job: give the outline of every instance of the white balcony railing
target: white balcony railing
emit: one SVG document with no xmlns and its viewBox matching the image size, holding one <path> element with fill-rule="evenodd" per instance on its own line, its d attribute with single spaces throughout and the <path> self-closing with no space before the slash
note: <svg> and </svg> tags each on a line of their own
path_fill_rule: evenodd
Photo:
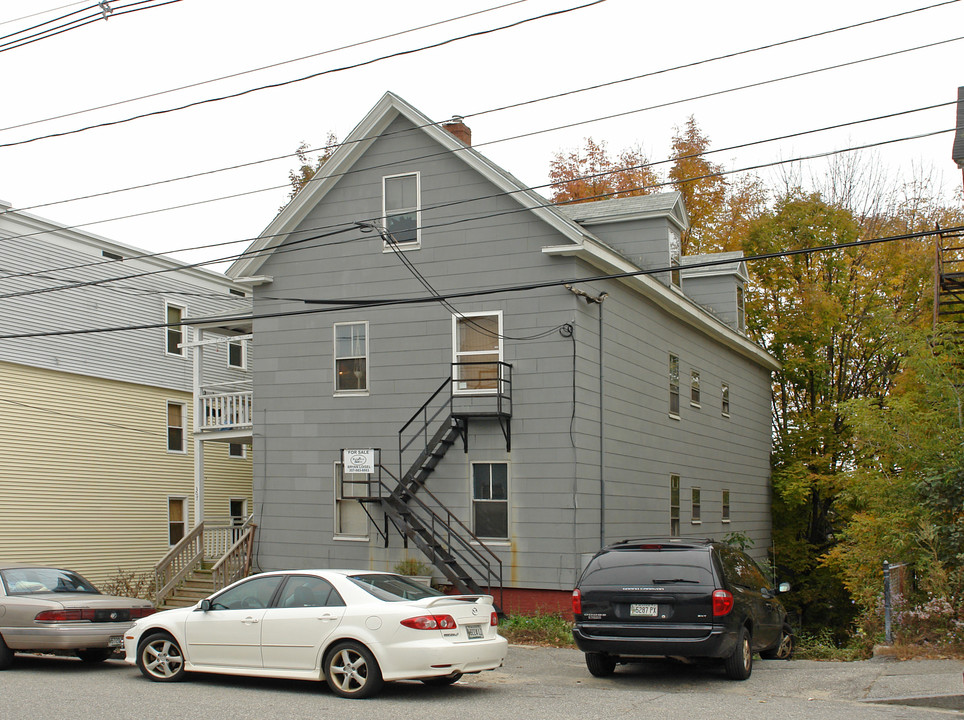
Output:
<svg viewBox="0 0 964 720">
<path fill-rule="evenodd" d="M 247 391 L 201 395 L 198 400 L 197 431 L 210 431 L 243 429 L 252 427 L 252 391 Z"/>
</svg>

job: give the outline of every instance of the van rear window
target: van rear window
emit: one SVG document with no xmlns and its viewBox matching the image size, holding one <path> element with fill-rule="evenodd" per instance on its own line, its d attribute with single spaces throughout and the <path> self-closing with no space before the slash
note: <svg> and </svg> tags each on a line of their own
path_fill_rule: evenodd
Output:
<svg viewBox="0 0 964 720">
<path fill-rule="evenodd" d="M 579 585 L 584 588 L 588 586 L 652 586 L 681 585 L 702 586 L 714 584 L 713 575 L 709 567 L 710 559 L 709 553 L 701 551 L 692 552 L 674 551 L 670 553 L 654 552 L 610 552 L 595 558 L 587 568 Z"/>
</svg>

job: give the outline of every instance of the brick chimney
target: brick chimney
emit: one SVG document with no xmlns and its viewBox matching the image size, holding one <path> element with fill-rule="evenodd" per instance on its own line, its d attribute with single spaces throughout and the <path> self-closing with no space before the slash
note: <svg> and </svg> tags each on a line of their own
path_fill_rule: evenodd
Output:
<svg viewBox="0 0 964 720">
<path fill-rule="evenodd" d="M 442 123 L 442 127 L 467 146 L 471 146 L 471 129 L 464 124 L 462 116 L 455 115 L 451 120 Z"/>
</svg>

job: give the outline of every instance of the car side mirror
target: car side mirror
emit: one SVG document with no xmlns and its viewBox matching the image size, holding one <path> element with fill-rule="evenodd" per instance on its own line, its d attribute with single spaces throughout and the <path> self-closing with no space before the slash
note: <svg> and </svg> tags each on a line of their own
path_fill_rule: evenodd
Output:
<svg viewBox="0 0 964 720">
<path fill-rule="evenodd" d="M 199 603 L 199 608 L 202 612 L 206 612 L 210 610 L 212 605 L 211 600 L 206 598 Z"/>
<path fill-rule="evenodd" d="M 791 588 L 790 584 L 786 582 L 782 582 L 778 587 L 778 593 L 784 593 L 789 592 Z"/>
</svg>

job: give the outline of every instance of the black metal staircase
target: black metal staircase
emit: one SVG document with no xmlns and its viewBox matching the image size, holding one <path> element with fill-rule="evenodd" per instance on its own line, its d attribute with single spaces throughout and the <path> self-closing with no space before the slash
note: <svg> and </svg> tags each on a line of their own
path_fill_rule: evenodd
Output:
<svg viewBox="0 0 964 720">
<path fill-rule="evenodd" d="M 942 233 L 936 236 L 935 288 L 933 321 L 935 330 L 939 324 L 957 324 L 964 328 L 964 234 L 958 232 L 954 233 Z"/>
<path fill-rule="evenodd" d="M 397 476 L 379 462 L 377 479 L 369 480 L 368 497 L 358 498 L 362 503 L 378 503 L 385 514 L 385 531 L 381 534 L 388 545 L 388 523 L 396 528 L 406 544 L 413 543 L 450 583 L 462 594 L 498 593 L 501 606 L 502 560 L 426 487 L 426 482 L 457 439 L 461 438 L 464 450 L 468 451 L 468 425 L 471 418 L 497 418 L 509 448 L 511 433 L 511 365 L 500 363 L 489 363 L 497 368 L 497 383 L 479 392 L 466 394 L 461 404 L 456 392 L 459 382 L 456 372 L 443 383 L 399 431 L 399 467 Z M 391 484 L 383 481 L 382 472 L 392 480 Z"/>
</svg>

